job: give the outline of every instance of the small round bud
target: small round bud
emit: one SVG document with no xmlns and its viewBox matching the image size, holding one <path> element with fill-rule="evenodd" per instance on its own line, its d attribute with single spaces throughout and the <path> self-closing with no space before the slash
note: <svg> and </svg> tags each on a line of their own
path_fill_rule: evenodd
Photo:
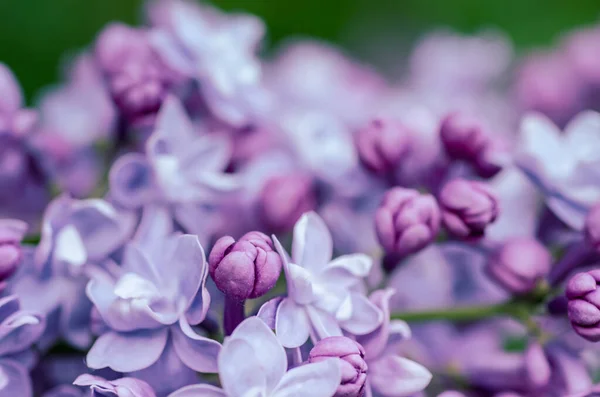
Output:
<svg viewBox="0 0 600 397">
<path fill-rule="evenodd" d="M 499 210 L 498 201 L 496 197 L 490 190 L 486 184 L 479 182 L 460 179 L 455 179 L 446 184 L 442 189 L 439 195 L 439 202 L 442 212 L 442 218 L 444 225 L 448 231 L 457 237 L 465 239 L 470 239 L 479 238 L 484 235 L 486 227 L 495 221 L 499 214 Z"/>
<path fill-rule="evenodd" d="M 342 378 L 341 383 L 333 397 L 362 397 L 365 393 L 368 366 L 364 359 L 365 353 L 363 348 L 360 344 L 349 338 L 341 336 L 334 336 L 323 339 L 316 344 L 310 352 L 308 362 L 313 363 L 336 357 L 340 359 L 340 363 Z"/>
<path fill-rule="evenodd" d="M 259 202 L 259 209 L 262 220 L 267 228 L 276 233 L 288 231 L 292 229 L 298 219 L 305 213 L 316 209 L 317 205 L 317 200 L 314 179 L 308 175 L 301 173 L 296 173 L 292 174 L 284 175 L 274 177 L 267 181 L 261 192 Z"/>
<path fill-rule="evenodd" d="M 582 337 L 590 341 L 595 342 L 600 341 L 600 291 L 597 284 L 600 280 L 600 270 L 597 269 L 577 274 L 568 282 L 566 290 L 566 295 L 568 299 L 568 316 L 572 326 L 577 333 Z"/>
<path fill-rule="evenodd" d="M 396 169 L 407 152 L 409 147 L 410 137 L 410 132 L 403 124 L 389 120 L 375 119 L 367 126 L 358 132 L 356 143 L 359 156 L 362 163 L 370 170 L 379 174 L 384 174 L 392 172 Z"/>
<path fill-rule="evenodd" d="M 512 293 L 519 294 L 523 294 L 532 291 L 536 286 L 538 282 L 547 276 L 550 270 L 552 258 L 549 252 L 544 246 L 534 239 L 528 238 L 517 238 L 506 242 L 495 252 L 489 258 L 486 269 L 489 275 L 506 290 Z"/>
<path fill-rule="evenodd" d="M 420 194 L 417 190 L 395 187 L 386 192 L 383 200 L 375 215 L 375 226 L 379 241 L 388 254 L 407 255 L 420 250 L 429 244 L 435 239 L 440 227 L 440 210 L 434 197 L 427 194 Z"/>
<path fill-rule="evenodd" d="M 281 272 L 282 262 L 279 254 L 275 251 L 271 240 L 267 235 L 255 231 L 246 234 L 236 242 L 232 237 L 226 236 L 219 239 L 215 244 L 209 256 L 209 272 L 217 287 L 229 297 L 240 301 L 250 298 L 256 298 L 262 296 L 274 286 Z"/>
<path fill-rule="evenodd" d="M 596 204 L 595 206 L 591 208 L 586 217 L 584 225 L 584 233 L 587 241 L 596 251 L 600 253 L 600 204 Z"/>
</svg>

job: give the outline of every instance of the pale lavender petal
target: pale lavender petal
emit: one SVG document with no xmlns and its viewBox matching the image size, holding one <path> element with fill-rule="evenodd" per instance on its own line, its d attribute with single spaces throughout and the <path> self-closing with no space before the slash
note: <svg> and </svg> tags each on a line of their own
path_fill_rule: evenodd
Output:
<svg viewBox="0 0 600 397">
<path fill-rule="evenodd" d="M 363 295 L 356 293 L 351 293 L 352 311 L 351 318 L 340 322 L 341 327 L 351 333 L 357 335 L 363 335 L 373 331 L 383 322 L 383 315 L 382 311 L 365 297 Z"/>
<path fill-rule="evenodd" d="M 135 153 L 128 153 L 115 161 L 111 168 L 109 175 L 110 189 L 111 196 L 121 205 L 127 208 L 137 208 L 145 204 L 151 203 L 160 197 L 154 178 L 154 174 L 145 156 Z"/>
<path fill-rule="evenodd" d="M 417 363 L 399 356 L 388 355 L 376 361 L 369 363 L 369 379 L 372 386 L 377 392 L 386 397 L 396 397 L 409 396 L 422 390 L 428 385 L 432 378 L 432 374 L 424 367 Z"/>
<path fill-rule="evenodd" d="M 284 269 L 287 270 L 286 275 L 287 281 L 290 286 L 288 293 L 290 297 L 296 302 L 300 304 L 307 304 L 313 302 L 316 298 L 311 273 L 306 269 L 290 262 L 286 267 L 284 262 Z"/>
<path fill-rule="evenodd" d="M 88 367 L 94 369 L 98 369 L 108 367 L 119 372 L 130 372 L 140 370 L 148 367 L 158 360 L 166 345 L 168 336 L 168 329 L 163 328 L 156 330 L 148 330 L 126 333 L 109 332 L 99 337 L 88 353 L 86 359 Z"/>
<path fill-rule="evenodd" d="M 261 363 L 258 357 L 259 352 L 256 352 L 252 346 L 245 340 L 233 338 L 225 341 L 220 355 L 218 360 L 220 377 L 223 389 L 228 397 L 240 397 L 245 396 L 248 391 L 255 389 L 266 390 L 267 385 L 266 374 L 259 370 Z"/>
<path fill-rule="evenodd" d="M 321 339 L 332 336 L 342 336 L 342 332 L 340 327 L 335 317 L 331 314 L 311 306 L 306 306 L 306 312 L 309 318 L 311 327 L 313 328 L 319 338 Z"/>
<path fill-rule="evenodd" d="M 14 219 L 0 219 L 0 242 L 17 242 L 22 240 L 25 235 L 27 231 L 28 227 L 27 223 L 20 220 Z"/>
<path fill-rule="evenodd" d="M 224 390 L 211 385 L 203 384 L 195 385 L 187 386 L 178 390 L 173 393 L 169 394 L 168 397 L 227 397 Z"/>
<path fill-rule="evenodd" d="M 258 317 L 267 324 L 268 328 L 275 329 L 276 325 L 276 317 L 278 308 L 284 298 L 280 297 L 276 297 L 264 303 L 258 311 L 257 316 Z"/>
<path fill-rule="evenodd" d="M 171 326 L 174 349 L 181 360 L 190 368 L 198 372 L 207 373 L 214 373 L 218 372 L 217 362 L 217 358 L 221 350 L 221 346 L 218 342 L 200 335 L 196 334 L 184 318 L 181 318 L 178 324 Z"/>
<path fill-rule="evenodd" d="M 40 315 L 24 311 L 18 311 L 6 318 L 0 325 L 0 356 L 5 356 L 13 353 L 17 353 L 29 347 L 37 341 L 44 331 L 45 323 L 44 318 Z"/>
<path fill-rule="evenodd" d="M 329 397 L 333 395 L 341 382 L 341 375 L 340 366 L 337 359 L 328 359 L 317 363 L 305 364 L 292 369 L 286 373 L 277 387 L 270 396 L 275 397 L 302 397 L 306 396 L 317 397 Z"/>
<path fill-rule="evenodd" d="M 303 306 L 297 304 L 288 297 L 282 301 L 277 310 L 276 322 L 275 327 L 277 337 L 283 346 L 287 348 L 293 348 L 298 347 L 305 343 L 309 336 L 310 330 L 310 324 L 305 310 Z"/>
<path fill-rule="evenodd" d="M 333 251 L 333 244 L 331 235 L 324 221 L 315 212 L 311 212 L 304 215 L 299 219 L 294 228 L 294 237 L 292 247 L 292 256 L 294 263 L 303 267 L 313 274 L 318 274 L 326 265 L 331 260 Z"/>
<path fill-rule="evenodd" d="M 33 395 L 31 380 L 26 369 L 17 363 L 7 359 L 2 359 L 0 362 L 0 385 L 3 385 L 0 389 L 0 396 L 5 397 L 32 397 Z"/>
<path fill-rule="evenodd" d="M 287 369 L 287 357 L 283 348 L 270 328 L 261 320 L 257 317 L 250 317 L 241 323 L 234 331 L 231 336 L 231 339 L 240 339 L 248 343 L 257 354 L 257 359 L 262 372 L 266 378 L 266 390 L 270 392 L 278 383 Z"/>
</svg>

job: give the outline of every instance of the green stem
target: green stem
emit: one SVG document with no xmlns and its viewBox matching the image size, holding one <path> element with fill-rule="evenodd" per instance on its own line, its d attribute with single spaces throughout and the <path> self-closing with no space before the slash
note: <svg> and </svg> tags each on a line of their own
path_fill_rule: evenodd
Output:
<svg viewBox="0 0 600 397">
<path fill-rule="evenodd" d="M 498 304 L 490 305 L 470 306 L 426 311 L 392 313 L 391 318 L 402 320 L 409 322 L 423 322 L 439 320 L 446 320 L 454 322 L 469 322 L 499 316 L 505 315 L 513 317 L 521 317 L 518 315 L 524 311 L 529 312 L 533 309 L 532 305 L 522 301 L 511 300 L 506 302 Z"/>
</svg>

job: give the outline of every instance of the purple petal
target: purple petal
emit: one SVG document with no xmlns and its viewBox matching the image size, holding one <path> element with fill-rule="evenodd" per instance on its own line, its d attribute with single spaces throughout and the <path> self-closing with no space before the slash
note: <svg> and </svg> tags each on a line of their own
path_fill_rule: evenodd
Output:
<svg viewBox="0 0 600 397">
<path fill-rule="evenodd" d="M 0 112 L 4 112 L 11 113 L 18 110 L 22 104 L 22 93 L 19 85 L 14 75 L 6 65 L 0 62 L 0 90 L 3 94 L 0 100 Z"/>
<path fill-rule="evenodd" d="M 352 310 L 352 314 L 351 318 L 340 322 L 341 327 L 345 330 L 356 335 L 363 335 L 373 331 L 382 323 L 383 319 L 382 311 L 365 297 L 357 293 L 351 293 Z"/>
<path fill-rule="evenodd" d="M 156 330 L 148 330 L 126 333 L 109 332 L 99 337 L 88 353 L 86 359 L 88 367 L 94 369 L 98 369 L 108 367 L 119 372 L 130 372 L 140 370 L 148 367 L 158 360 L 166 345 L 168 334 L 168 329 L 163 328 Z"/>
<path fill-rule="evenodd" d="M 258 311 L 257 316 L 258 317 L 267 324 L 268 328 L 275 329 L 276 325 L 276 316 L 278 308 L 284 298 L 280 297 L 276 297 L 264 303 Z"/>
<path fill-rule="evenodd" d="M 309 318 L 311 327 L 313 328 L 319 338 L 321 339 L 332 336 L 342 336 L 342 332 L 339 325 L 334 316 L 326 312 L 312 306 L 306 306 L 306 312 Z"/>
<path fill-rule="evenodd" d="M 31 397 L 33 396 L 31 380 L 27 370 L 17 363 L 7 359 L 2 359 L 0 362 L 0 385 L 3 385 L 0 389 L 0 395 L 8 397 Z"/>
<path fill-rule="evenodd" d="M 265 372 L 257 371 L 260 366 L 260 361 L 257 354 L 263 354 L 255 350 L 246 340 L 233 338 L 225 341 L 219 359 L 219 370 L 222 387 L 225 391 L 227 396 L 234 397 L 241 397 L 253 389 L 266 390 L 267 381 Z"/>
<path fill-rule="evenodd" d="M 0 219 L 0 242 L 20 242 L 26 234 L 28 227 L 27 223 L 20 220 L 14 219 Z"/>
<path fill-rule="evenodd" d="M 221 346 L 218 342 L 200 335 L 196 334 L 184 318 L 181 318 L 178 324 L 171 327 L 174 348 L 177 354 L 184 364 L 195 371 L 205 373 L 214 373 L 218 372 L 217 362 L 217 358 L 221 350 Z"/>
<path fill-rule="evenodd" d="M 109 178 L 110 184 L 110 194 L 119 204 L 127 208 L 136 208 L 154 201 L 160 196 L 156 186 L 153 172 L 144 155 L 133 153 L 128 153 L 115 161 L 110 170 Z"/>
<path fill-rule="evenodd" d="M 310 325 L 307 315 L 303 306 L 297 304 L 288 297 L 282 301 L 277 310 L 276 322 L 275 327 L 277 337 L 283 346 L 287 348 L 293 348 L 298 347 L 305 343 L 309 336 L 310 332 Z"/>
<path fill-rule="evenodd" d="M 339 363 L 337 359 L 328 359 L 317 363 L 305 364 L 292 369 L 285 374 L 271 395 L 273 397 L 302 397 L 306 396 L 317 397 L 328 397 L 333 396 L 341 381 L 341 373 Z"/>
<path fill-rule="evenodd" d="M 224 390 L 223 390 L 211 385 L 201 384 L 199 385 L 195 385 L 187 386 L 172 393 L 167 397 L 227 397 Z"/>
<path fill-rule="evenodd" d="M 419 364 L 410 360 L 398 356 L 388 355 L 374 362 L 369 362 L 369 379 L 372 386 L 377 392 L 386 397 L 408 396 L 423 390 L 431 381 L 432 375 L 426 368 Z"/>
<path fill-rule="evenodd" d="M 44 318 L 39 315 L 24 311 L 18 311 L 6 318 L 0 325 L 0 356 L 4 356 L 10 354 L 19 352 L 29 347 L 38 340 L 44 331 L 45 323 Z"/>
<path fill-rule="evenodd" d="M 292 257 L 295 263 L 303 267 L 312 274 L 319 274 L 322 270 L 332 258 L 333 248 L 332 237 L 324 221 L 315 212 L 311 212 L 304 215 L 299 219 L 294 228 L 294 237 L 292 247 Z"/>
</svg>

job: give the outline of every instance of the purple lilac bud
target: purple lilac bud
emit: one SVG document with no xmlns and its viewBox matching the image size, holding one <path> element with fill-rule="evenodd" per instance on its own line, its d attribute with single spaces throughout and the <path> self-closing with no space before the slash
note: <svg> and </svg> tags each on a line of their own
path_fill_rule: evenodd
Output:
<svg viewBox="0 0 600 397">
<path fill-rule="evenodd" d="M 489 152 L 493 150 L 490 137 L 481 122 L 474 117 L 464 113 L 455 112 L 446 116 L 442 122 L 440 129 L 440 134 L 442 142 L 446 151 L 451 158 L 465 161 L 471 164 L 480 176 L 488 178 L 493 176 L 501 170 L 500 166 L 491 162 Z"/>
<path fill-rule="evenodd" d="M 115 23 L 107 27 L 99 36 L 96 44 L 95 53 L 99 64 L 106 76 L 112 96 L 117 106 L 128 120 L 132 122 L 143 122 L 149 120 L 153 120 L 167 94 L 173 76 L 165 68 L 151 48 L 146 31 L 132 28 L 122 24 Z"/>
<path fill-rule="evenodd" d="M 485 183 L 460 179 L 456 179 L 447 183 L 442 189 L 439 195 L 439 202 L 442 212 L 442 218 L 444 225 L 448 231 L 457 237 L 465 239 L 481 238 L 484 235 L 486 227 L 495 221 L 499 214 L 498 200 Z"/>
<path fill-rule="evenodd" d="M 537 283 L 549 273 L 551 266 L 551 256 L 546 247 L 534 239 L 528 238 L 516 238 L 506 242 L 494 253 L 490 257 L 487 264 L 487 271 L 490 276 L 504 288 L 508 291 L 517 294 L 523 294 L 529 292 L 534 289 Z"/>
<path fill-rule="evenodd" d="M 362 163 L 370 170 L 379 174 L 386 174 L 394 171 L 397 167 L 409 148 L 410 131 L 403 124 L 389 120 L 374 119 L 369 125 L 358 132 L 356 144 L 359 156 Z"/>
<path fill-rule="evenodd" d="M 406 255 L 420 250 L 429 244 L 435 239 L 440 227 L 440 210 L 434 197 L 428 194 L 420 194 L 417 190 L 396 187 L 391 189 L 386 193 L 382 202 L 375 215 L 375 225 L 378 238 L 386 252 L 399 255 Z"/>
<path fill-rule="evenodd" d="M 236 242 L 232 237 L 226 236 L 218 239 L 209 256 L 209 272 L 218 288 L 227 296 L 241 301 L 250 298 L 256 298 L 262 296 L 274 286 L 280 274 L 282 266 L 281 258 L 274 249 L 271 239 L 267 235 L 255 231 L 246 234 Z"/>
<path fill-rule="evenodd" d="M 577 274 L 568 282 L 566 290 L 566 295 L 569 300 L 568 307 L 568 316 L 575 331 L 582 337 L 590 341 L 595 342 L 600 341 L 600 291 L 597 284 L 600 280 L 600 269 L 590 271 Z"/>
<path fill-rule="evenodd" d="M 285 232 L 291 230 L 296 222 L 302 214 L 316 209 L 317 205 L 317 200 L 315 187 L 315 183 L 312 177 L 303 173 L 297 173 L 273 177 L 267 181 L 261 192 L 259 202 L 259 210 L 262 219 L 266 227 L 270 230 L 276 233 Z"/>
<path fill-rule="evenodd" d="M 596 251 L 600 252 L 600 204 L 596 204 L 588 213 L 585 220 L 584 229 L 584 233 L 587 241 Z"/>
<path fill-rule="evenodd" d="M 0 283 L 3 282 L 14 273 L 22 258 L 22 252 L 20 242 L 28 226 L 24 222 L 17 220 L 8 220 L 0 220 Z"/>
<path fill-rule="evenodd" d="M 367 376 L 367 364 L 364 359 L 365 352 L 362 346 L 358 343 L 349 338 L 341 336 L 334 336 L 323 339 L 316 344 L 310 352 L 308 362 L 314 363 L 336 357 L 340 358 L 340 365 L 342 377 L 341 383 L 333 397 L 359 397 L 364 396 Z"/>
</svg>

